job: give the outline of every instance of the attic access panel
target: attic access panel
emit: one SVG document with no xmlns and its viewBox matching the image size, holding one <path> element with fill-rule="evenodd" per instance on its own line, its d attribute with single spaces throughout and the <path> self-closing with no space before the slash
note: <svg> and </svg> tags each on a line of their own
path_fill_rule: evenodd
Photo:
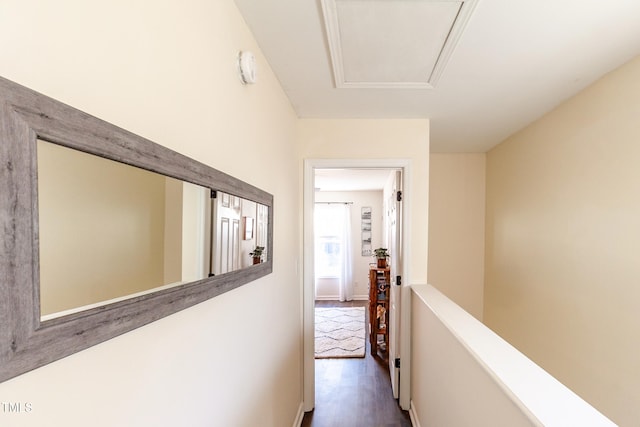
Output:
<svg viewBox="0 0 640 427">
<path fill-rule="evenodd" d="M 322 0 L 322 5 L 336 88 L 433 88 L 441 75 L 478 0 Z"/>
</svg>

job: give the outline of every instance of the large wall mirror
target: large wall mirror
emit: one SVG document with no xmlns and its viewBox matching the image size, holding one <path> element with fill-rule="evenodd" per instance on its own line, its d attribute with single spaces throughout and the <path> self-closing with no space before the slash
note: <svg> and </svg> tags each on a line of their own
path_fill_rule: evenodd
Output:
<svg viewBox="0 0 640 427">
<path fill-rule="evenodd" d="M 205 165 L 0 77 L 0 219 L 2 238 L 0 251 L 0 382 L 228 291 L 270 273 L 272 269 L 272 251 L 273 197 L 266 192 Z M 261 249 L 262 255 L 255 258 L 256 247 Z"/>
</svg>

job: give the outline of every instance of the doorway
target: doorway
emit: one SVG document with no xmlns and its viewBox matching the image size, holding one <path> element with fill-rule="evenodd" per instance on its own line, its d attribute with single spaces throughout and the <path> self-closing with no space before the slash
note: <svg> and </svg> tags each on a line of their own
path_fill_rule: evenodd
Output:
<svg viewBox="0 0 640 427">
<path fill-rule="evenodd" d="M 305 244 L 304 259 L 304 368 L 304 410 L 308 412 L 314 408 L 315 400 L 314 315 L 315 300 L 318 295 L 316 287 L 314 237 L 313 214 L 317 199 L 327 202 L 345 202 L 345 199 L 336 199 L 336 193 L 329 194 L 330 201 L 325 197 L 317 197 L 316 189 L 333 190 L 326 187 L 326 172 L 330 170 L 335 177 L 337 170 L 352 172 L 370 170 L 384 176 L 375 189 L 381 192 L 392 171 L 398 171 L 398 175 L 406 176 L 409 172 L 409 162 L 405 160 L 350 160 L 339 159 L 335 160 L 305 160 L 304 213 Z M 394 360 L 402 354 L 409 355 L 408 329 L 409 317 L 407 300 L 405 304 L 406 312 L 398 313 L 395 323 L 400 332 L 396 332 L 389 345 L 389 367 L 391 378 L 395 376 L 394 395 L 399 398 L 402 409 L 409 409 L 409 369 L 397 370 Z M 364 263 L 365 273 L 356 275 L 352 299 L 366 302 L 368 298 L 368 265 L 376 260 L 367 254 L 387 241 L 394 233 L 388 232 L 377 223 L 377 236 L 367 235 L 359 225 L 352 231 L 359 237 L 352 240 L 358 245 L 353 251 Z M 392 287 L 396 294 L 394 307 L 399 307 L 409 294 L 394 283 Z M 406 252 L 407 230 L 404 226 L 398 236 L 399 247 L 393 250 L 398 253 Z M 394 260 L 398 271 L 408 272 L 408 264 L 406 260 L 398 257 Z M 384 197 L 380 196 L 379 205 L 375 207 L 379 216 L 383 216 L 383 212 L 388 211 Z M 332 189 L 345 191 L 347 183 L 343 175 L 338 181 L 338 187 Z M 399 212 L 399 223 L 409 224 L 404 217 L 407 211 L 406 207 Z M 408 203 L 408 189 L 402 188 L 404 203 Z M 361 203 L 353 208 L 359 216 L 363 207 Z M 324 288 L 324 299 L 332 299 L 331 290 L 328 296 Z M 334 289 L 334 296 L 338 295 Z"/>
</svg>

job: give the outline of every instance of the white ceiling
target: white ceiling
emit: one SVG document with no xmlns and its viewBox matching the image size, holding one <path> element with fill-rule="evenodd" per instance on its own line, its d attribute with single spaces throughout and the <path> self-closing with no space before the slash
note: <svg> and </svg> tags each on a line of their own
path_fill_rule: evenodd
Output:
<svg viewBox="0 0 640 427">
<path fill-rule="evenodd" d="M 479 0 L 433 88 L 337 88 L 321 0 L 234 0 L 300 118 L 428 118 L 431 122 L 431 150 L 435 152 L 484 152 L 547 112 L 603 75 L 640 54 L 640 0 Z M 405 4 L 413 2 L 450 2 L 454 0 L 331 0 L 335 3 Z M 363 38 L 351 45 L 356 47 L 361 42 L 363 51 L 376 52 L 376 38 Z M 388 32 L 389 43 L 402 46 L 407 36 L 400 31 L 397 35 Z M 418 40 L 428 33 L 413 28 Z M 408 29 L 416 22 L 407 16 Z M 456 0 L 463 4 L 469 0 Z"/>
<path fill-rule="evenodd" d="M 316 191 L 375 191 L 383 189 L 389 177 L 391 170 L 387 169 L 368 169 L 363 168 L 359 169 L 315 169 L 315 185 Z"/>
</svg>

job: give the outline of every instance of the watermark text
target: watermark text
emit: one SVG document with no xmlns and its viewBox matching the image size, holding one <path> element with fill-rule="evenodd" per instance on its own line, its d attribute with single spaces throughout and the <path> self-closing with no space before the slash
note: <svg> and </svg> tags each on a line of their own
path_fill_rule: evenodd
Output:
<svg viewBox="0 0 640 427">
<path fill-rule="evenodd" d="M 29 413 L 33 411 L 33 404 L 29 402 L 6 402 L 2 401 L 0 404 L 0 413 L 7 414 L 12 414 Z"/>
</svg>

